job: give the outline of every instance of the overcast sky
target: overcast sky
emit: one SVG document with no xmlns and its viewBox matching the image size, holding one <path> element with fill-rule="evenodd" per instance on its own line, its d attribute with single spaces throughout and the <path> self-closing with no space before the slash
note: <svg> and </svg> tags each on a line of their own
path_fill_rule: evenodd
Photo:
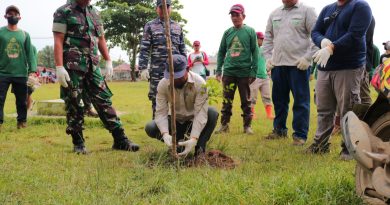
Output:
<svg viewBox="0 0 390 205">
<path fill-rule="evenodd" d="M 257 31 L 264 31 L 269 14 L 276 8 L 282 5 L 282 0 L 179 0 L 185 7 L 180 12 L 184 18 L 189 20 L 185 28 L 188 32 L 186 37 L 191 41 L 198 40 L 201 42 L 202 50 L 210 54 L 216 53 L 218 49 L 223 32 L 232 25 L 229 15 L 228 16 L 229 9 L 233 4 L 240 3 L 245 7 L 247 16 L 244 23 L 252 27 Z M 53 45 L 53 41 L 51 29 L 54 11 L 66 2 L 66 0 L 0 0 L 0 12 L 4 13 L 7 6 L 13 4 L 20 8 L 22 19 L 18 26 L 30 33 L 33 43 L 39 50 L 47 45 Z M 383 52 L 382 42 L 390 40 L 390 32 L 388 24 L 388 8 L 390 8 L 390 0 L 366 0 L 370 5 L 376 20 L 376 27 L 374 37 L 374 42 L 380 49 Z M 335 2 L 335 0 L 300 0 L 305 3 L 315 8 L 317 15 L 325 5 Z M 127 61 L 126 53 L 117 48 L 111 50 L 110 53 L 113 59 L 121 58 Z M 1 18 L 0 25 L 7 25 L 6 19 Z"/>
</svg>

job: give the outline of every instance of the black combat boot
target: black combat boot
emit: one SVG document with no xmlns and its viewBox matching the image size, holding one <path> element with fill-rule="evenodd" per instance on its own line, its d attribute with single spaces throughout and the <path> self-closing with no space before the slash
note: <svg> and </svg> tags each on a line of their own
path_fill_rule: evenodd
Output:
<svg viewBox="0 0 390 205">
<path fill-rule="evenodd" d="M 87 154 L 87 151 L 85 146 L 84 143 L 83 133 L 81 132 L 77 132 L 79 133 L 73 133 L 71 134 L 72 138 L 72 143 L 73 141 L 74 147 L 73 152 L 75 152 L 77 154 Z"/>
<path fill-rule="evenodd" d="M 114 130 L 113 129 L 112 134 L 114 139 L 114 143 L 112 147 L 112 149 L 119 150 L 131 151 L 135 152 L 139 150 L 139 145 L 136 144 L 129 140 L 125 134 L 123 129 L 122 128 L 118 128 Z"/>
</svg>

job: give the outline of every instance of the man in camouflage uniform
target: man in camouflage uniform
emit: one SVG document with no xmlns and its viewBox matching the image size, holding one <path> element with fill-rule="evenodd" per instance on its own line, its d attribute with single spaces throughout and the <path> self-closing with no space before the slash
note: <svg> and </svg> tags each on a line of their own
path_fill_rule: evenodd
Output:
<svg viewBox="0 0 390 205">
<path fill-rule="evenodd" d="M 137 151 L 139 146 L 130 141 L 125 134 L 120 121 L 112 104 L 111 98 L 112 94 L 105 81 L 102 74 L 107 78 L 111 77 L 113 72 L 112 63 L 109 55 L 104 36 L 104 32 L 101 20 L 96 9 L 90 5 L 90 0 L 76 0 L 59 7 L 54 15 L 53 27 L 54 39 L 54 51 L 56 66 L 56 73 L 61 86 L 61 92 L 66 105 L 68 128 L 67 126 L 66 133 L 71 135 L 74 146 L 74 152 L 85 154 L 86 150 L 84 143 L 83 132 L 83 107 L 81 103 L 83 89 L 89 97 L 105 127 L 112 133 L 114 140 L 113 149 L 133 151 Z M 98 49 L 106 62 L 106 68 L 101 70 L 97 67 L 99 59 Z"/>
<path fill-rule="evenodd" d="M 157 88 L 158 84 L 164 75 L 164 64 L 166 63 L 168 56 L 166 45 L 166 38 L 165 33 L 164 20 L 161 0 L 157 0 L 156 9 L 158 16 L 159 17 L 147 23 L 144 28 L 144 33 L 141 42 L 139 60 L 139 69 L 142 73 L 144 72 L 148 72 L 147 67 L 148 67 L 149 55 L 151 56 L 150 81 L 150 86 L 148 95 L 149 99 L 152 103 L 153 119 L 154 119 L 156 107 L 156 100 Z M 172 46 L 172 54 L 180 54 L 186 56 L 184 37 L 182 29 L 179 24 L 170 19 L 170 27 Z M 166 0 L 167 7 L 168 11 L 169 16 L 171 12 L 171 0 Z"/>
</svg>

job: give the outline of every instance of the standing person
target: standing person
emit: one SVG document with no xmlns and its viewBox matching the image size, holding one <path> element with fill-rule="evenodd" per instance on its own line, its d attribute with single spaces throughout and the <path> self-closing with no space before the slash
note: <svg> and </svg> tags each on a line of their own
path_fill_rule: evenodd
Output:
<svg viewBox="0 0 390 205">
<path fill-rule="evenodd" d="M 28 85 L 27 90 L 28 95 L 27 98 L 27 109 L 31 111 L 32 110 L 33 102 L 34 102 L 32 98 L 32 94 L 37 86 L 39 86 L 39 79 L 36 73 L 37 72 L 34 72 L 28 77 L 27 84 Z M 36 48 L 33 44 L 32 46 L 34 57 L 35 65 L 37 65 L 38 61 L 37 49 Z"/>
<path fill-rule="evenodd" d="M 157 87 L 159 82 L 163 78 L 166 60 L 168 56 L 166 45 L 166 40 L 164 24 L 164 19 L 162 5 L 162 0 L 157 0 L 156 9 L 158 16 L 159 17 L 145 24 L 143 36 L 141 40 L 140 52 L 139 57 L 139 70 L 141 71 L 141 75 L 150 76 L 150 84 L 148 96 L 152 104 L 153 119 L 154 119 L 156 107 L 156 101 Z M 172 54 L 180 54 L 186 56 L 184 37 L 183 31 L 179 24 L 170 19 L 170 25 L 172 48 Z M 167 7 L 169 16 L 171 13 L 171 0 L 166 0 Z M 147 70 L 149 61 L 149 55 L 151 60 L 150 70 L 150 74 L 144 73 L 149 71 Z"/>
<path fill-rule="evenodd" d="M 4 120 L 4 105 L 8 89 L 11 84 L 13 88 L 16 100 L 17 120 L 17 129 L 24 128 L 27 126 L 27 80 L 29 75 L 33 75 L 37 67 L 34 53 L 30 37 L 28 33 L 18 28 L 18 23 L 21 18 L 19 9 L 16 6 L 12 5 L 6 8 L 4 18 L 8 20 L 8 25 L 0 28 L 0 103 L 0 130 Z"/>
<path fill-rule="evenodd" d="M 256 76 L 258 60 L 258 50 L 256 33 L 254 29 L 244 24 L 243 22 L 246 17 L 244 7 L 240 4 L 236 4 L 231 7 L 229 12 L 233 26 L 226 30 L 223 35 L 220 45 L 218 53 L 216 77 L 219 82 L 222 78 L 223 90 L 223 96 L 224 98 L 222 108 L 221 126 L 216 133 L 224 133 L 229 132 L 229 124 L 232 113 L 232 105 L 237 87 L 240 95 L 244 130 L 244 133 L 249 134 L 253 134 L 253 131 L 251 127 L 252 117 L 250 95 L 250 85 Z"/>
<path fill-rule="evenodd" d="M 60 7 L 54 14 L 53 28 L 54 38 L 54 51 L 56 67 L 56 75 L 61 86 L 61 90 L 65 102 L 67 114 L 67 126 L 66 133 L 72 136 L 72 141 L 74 145 L 74 152 L 83 154 L 87 153 L 84 142 L 83 133 L 84 110 L 80 102 L 82 99 L 82 93 L 86 92 L 92 103 L 96 109 L 106 129 L 110 131 L 114 139 L 113 149 L 131 151 L 138 151 L 139 146 L 128 139 L 125 133 L 121 123 L 112 104 L 111 98 L 112 94 L 106 83 L 102 75 L 103 72 L 106 78 L 111 78 L 113 71 L 112 63 L 107 48 L 100 17 L 96 9 L 90 5 L 90 0 L 76 0 Z M 106 68 L 101 70 L 97 67 L 99 61 L 98 49 L 106 62 Z"/>
<path fill-rule="evenodd" d="M 307 150 L 308 153 L 324 153 L 329 152 L 329 138 L 333 128 L 333 120 L 337 108 L 342 118 L 348 111 L 352 110 L 353 106 L 360 103 L 360 84 L 365 67 L 366 59 L 366 47 L 365 36 L 372 19 L 372 13 L 370 7 L 366 1 L 362 0 L 338 0 L 338 1 L 324 7 L 320 14 L 312 33 L 312 38 L 315 44 L 321 48 L 314 56 L 314 61 L 319 64 L 316 88 L 317 96 L 317 128 L 313 144 Z M 343 143 L 343 148 L 340 154 L 341 159 L 352 159 Z"/>
<path fill-rule="evenodd" d="M 264 55 L 263 54 L 263 50 L 262 46 L 264 38 L 264 34 L 261 32 L 256 32 L 259 52 L 258 63 L 258 68 L 256 76 L 256 80 L 250 85 L 251 89 L 251 104 L 252 102 L 251 109 L 254 120 L 255 118 L 255 107 L 257 100 L 258 92 L 260 90 L 263 103 L 264 104 L 267 118 L 273 120 L 274 118 L 272 111 L 271 93 L 270 86 L 270 79 L 267 73 Z"/>
<path fill-rule="evenodd" d="M 188 58 L 188 65 L 192 72 L 196 73 L 201 76 L 205 81 L 206 79 L 206 65 L 208 65 L 209 64 L 208 57 L 206 53 L 202 51 L 200 51 L 200 42 L 198 41 L 194 41 L 193 44 L 194 52 L 189 55 Z"/>
<path fill-rule="evenodd" d="M 360 88 L 361 106 L 356 106 L 358 107 L 354 108 L 354 112 L 360 117 L 358 118 L 363 118 L 366 112 L 372 103 L 372 100 L 370 94 L 370 79 L 369 74 L 373 66 L 374 60 L 374 48 L 373 39 L 375 27 L 375 20 L 373 16 L 370 24 L 366 33 L 366 60 L 365 69 L 363 69 L 363 73 Z"/>
<path fill-rule="evenodd" d="M 294 145 L 300 146 L 306 143 L 309 125 L 310 105 L 310 91 L 309 87 L 310 67 L 312 56 L 317 49 L 311 41 L 310 35 L 317 18 L 314 8 L 305 5 L 297 0 L 282 0 L 283 5 L 272 12 L 269 17 L 266 29 L 263 47 L 266 60 L 266 66 L 268 70 L 272 69 L 271 76 L 273 82 L 272 93 L 272 98 L 276 115 L 273 124 L 273 130 L 265 139 L 278 139 L 287 137 L 287 133 L 288 129 L 286 123 L 289 108 L 290 96 L 290 91 L 294 99 L 293 110 L 293 120 L 292 124 L 294 131 L 292 135 Z"/>
<path fill-rule="evenodd" d="M 378 47 L 374 44 L 373 47 L 374 48 L 373 63 L 372 67 L 369 73 L 369 80 L 371 83 L 372 77 L 377 66 L 379 66 L 380 62 L 380 52 Z"/>
<path fill-rule="evenodd" d="M 45 67 L 40 74 L 42 82 L 42 84 L 47 84 L 48 73 L 47 72 Z"/>
<path fill-rule="evenodd" d="M 174 79 L 176 109 L 176 116 L 177 140 L 179 147 L 184 147 L 183 151 L 177 155 L 181 156 L 185 156 L 195 147 L 195 157 L 204 156 L 206 149 L 206 144 L 209 140 L 217 123 L 219 113 L 215 108 L 209 107 L 208 102 L 208 94 L 205 81 L 197 74 L 188 70 L 186 57 L 181 55 L 173 55 Z M 164 77 L 158 85 L 156 115 L 155 119 L 147 124 L 145 128 L 146 133 L 151 137 L 165 142 L 168 147 L 172 147 L 172 137 L 170 134 L 170 94 L 169 69 L 168 65 L 164 72 Z M 178 142 L 182 140 L 187 140 L 183 142 Z M 189 138 L 185 138 L 187 134 Z"/>
<path fill-rule="evenodd" d="M 390 59 L 390 41 L 386 41 L 388 42 L 384 42 L 383 44 L 385 52 L 385 53 L 380 56 L 380 64 L 383 64 L 385 60 L 386 61 L 389 57 Z"/>
</svg>

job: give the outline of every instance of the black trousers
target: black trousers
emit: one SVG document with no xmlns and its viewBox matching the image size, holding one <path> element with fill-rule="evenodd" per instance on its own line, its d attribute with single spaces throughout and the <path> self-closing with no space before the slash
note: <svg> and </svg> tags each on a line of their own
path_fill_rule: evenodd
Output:
<svg viewBox="0 0 390 205">
<path fill-rule="evenodd" d="M 215 108 L 209 106 L 208 111 L 208 119 L 206 124 L 199 137 L 197 144 L 195 148 L 195 155 L 205 152 L 206 148 L 206 144 L 209 140 L 214 130 L 217 123 L 219 114 Z M 188 121 L 183 123 L 176 122 L 176 138 L 177 142 L 184 140 L 185 140 L 185 134 L 190 134 L 192 127 L 192 121 Z M 157 139 L 161 141 L 163 141 L 161 133 L 154 120 L 148 122 L 145 127 L 145 131 L 149 137 Z M 171 124 L 170 119 L 170 115 L 169 118 L 169 131 L 171 132 L 170 126 Z"/>
<path fill-rule="evenodd" d="M 228 124 L 232 115 L 232 106 L 236 90 L 238 86 L 239 93 L 241 101 L 241 107 L 243 114 L 242 113 L 244 127 L 250 127 L 252 119 L 251 105 L 250 90 L 250 84 L 256 79 L 251 77 L 233 77 L 224 75 L 222 78 L 223 88 L 223 101 L 221 113 L 222 113 L 221 122 L 222 126 Z"/>
<path fill-rule="evenodd" d="M 28 96 L 27 89 L 27 77 L 0 77 L 0 123 L 1 125 L 4 121 L 4 106 L 8 90 L 10 86 L 11 85 L 12 85 L 14 92 L 15 98 L 16 98 L 17 120 L 19 122 L 26 122 L 27 120 L 27 94 Z"/>
</svg>

